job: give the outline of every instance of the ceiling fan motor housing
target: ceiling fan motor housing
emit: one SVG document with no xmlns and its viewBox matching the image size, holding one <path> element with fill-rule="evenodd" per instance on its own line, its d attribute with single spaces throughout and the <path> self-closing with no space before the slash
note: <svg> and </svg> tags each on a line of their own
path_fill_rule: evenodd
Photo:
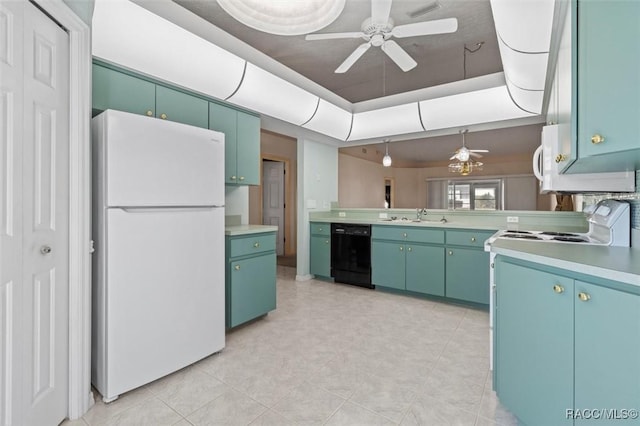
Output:
<svg viewBox="0 0 640 426">
<path fill-rule="evenodd" d="M 365 34 L 365 40 L 371 41 L 372 45 L 378 47 L 382 45 L 384 41 L 391 37 L 391 32 L 394 25 L 392 17 L 388 19 L 387 23 L 374 23 L 371 18 L 367 18 L 363 23 L 361 27 L 362 32 Z"/>
</svg>

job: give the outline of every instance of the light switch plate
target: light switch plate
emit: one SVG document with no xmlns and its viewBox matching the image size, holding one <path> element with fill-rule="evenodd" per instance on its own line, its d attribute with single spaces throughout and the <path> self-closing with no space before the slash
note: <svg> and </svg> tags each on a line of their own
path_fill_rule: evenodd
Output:
<svg viewBox="0 0 640 426">
<path fill-rule="evenodd" d="M 346 212 L 339 212 L 338 215 L 340 217 L 346 217 Z"/>
</svg>

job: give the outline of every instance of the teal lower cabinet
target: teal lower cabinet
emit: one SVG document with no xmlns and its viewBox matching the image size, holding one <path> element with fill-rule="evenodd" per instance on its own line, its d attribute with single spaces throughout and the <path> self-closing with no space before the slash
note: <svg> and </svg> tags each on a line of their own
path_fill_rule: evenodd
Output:
<svg viewBox="0 0 640 426">
<path fill-rule="evenodd" d="M 331 227 L 331 223 L 315 222 L 310 222 L 310 231 L 311 235 L 310 240 L 310 273 L 318 277 L 330 279 L 331 277 L 331 235 L 330 231 Z"/>
<path fill-rule="evenodd" d="M 574 300 L 575 306 L 575 326 L 574 330 L 575 346 L 575 408 L 599 407 L 617 409 L 620 416 L 623 409 L 640 409 L 640 296 L 576 280 Z M 609 424 L 627 424 L 640 425 L 640 419 L 631 420 L 611 420 Z M 576 420 L 575 424 L 584 425 L 596 423 L 593 419 Z"/>
<path fill-rule="evenodd" d="M 382 241 L 372 241 L 371 246 L 372 285 L 405 290 L 406 288 L 406 280 L 405 245 L 401 243 Z"/>
<path fill-rule="evenodd" d="M 226 273 L 226 327 L 231 328 L 266 314 L 276 308 L 276 268 L 275 233 L 266 233 L 236 236 L 227 236 L 226 243 L 227 262 Z"/>
<path fill-rule="evenodd" d="M 480 249 L 448 246 L 446 249 L 446 297 L 464 301 L 489 305 L 489 254 Z"/>
<path fill-rule="evenodd" d="M 331 278 L 331 237 L 328 237 L 320 235 L 311 235 L 311 273 L 316 276 L 326 278 Z"/>
<path fill-rule="evenodd" d="M 545 266 L 498 256 L 495 265 L 496 297 L 495 324 L 496 352 L 494 362 L 496 392 L 502 404 L 512 412 L 524 425 L 599 424 L 619 424 L 640 425 L 640 419 L 631 417 L 640 402 L 640 292 L 627 292 L 623 285 L 610 281 L 594 278 L 598 283 L 590 283 L 576 277 L 577 272 L 553 269 Z"/>
<path fill-rule="evenodd" d="M 566 418 L 566 409 L 573 407 L 573 280 L 507 263 L 496 264 L 496 365 L 496 391 L 502 404 L 527 425 L 549 425 L 572 424 L 572 420 Z"/>
<path fill-rule="evenodd" d="M 440 296 L 444 296 L 444 248 L 425 245 L 380 241 L 373 241 L 371 247 L 372 269 L 372 283 L 377 286 L 411 291 L 426 294 Z"/>
</svg>

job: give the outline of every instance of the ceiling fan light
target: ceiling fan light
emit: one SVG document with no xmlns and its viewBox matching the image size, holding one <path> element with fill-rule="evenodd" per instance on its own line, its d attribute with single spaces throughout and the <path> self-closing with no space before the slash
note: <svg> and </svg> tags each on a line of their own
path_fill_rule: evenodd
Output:
<svg viewBox="0 0 640 426">
<path fill-rule="evenodd" d="M 308 34 L 324 28 L 335 20 L 343 11 L 345 4 L 345 0 L 314 0 L 296 1 L 292 0 L 282 1 L 242 0 L 217 0 L 218 4 L 233 18 L 246 25 L 257 30 L 267 33 L 286 36 Z"/>
<path fill-rule="evenodd" d="M 470 153 L 469 149 L 463 146 L 463 147 L 459 149 L 457 156 L 458 160 L 465 162 L 469 160 L 470 158 Z"/>
</svg>

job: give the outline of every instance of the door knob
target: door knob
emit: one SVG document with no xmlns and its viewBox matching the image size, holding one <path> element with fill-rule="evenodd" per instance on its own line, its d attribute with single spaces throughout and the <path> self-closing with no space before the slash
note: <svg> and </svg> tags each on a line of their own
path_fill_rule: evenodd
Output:
<svg viewBox="0 0 640 426">
<path fill-rule="evenodd" d="M 45 255 L 51 253 L 52 249 L 50 246 L 45 245 L 40 248 L 40 252 Z"/>
<path fill-rule="evenodd" d="M 605 137 L 599 134 L 594 134 L 591 138 L 591 142 L 594 144 L 598 144 L 603 142 L 605 141 Z"/>
</svg>

